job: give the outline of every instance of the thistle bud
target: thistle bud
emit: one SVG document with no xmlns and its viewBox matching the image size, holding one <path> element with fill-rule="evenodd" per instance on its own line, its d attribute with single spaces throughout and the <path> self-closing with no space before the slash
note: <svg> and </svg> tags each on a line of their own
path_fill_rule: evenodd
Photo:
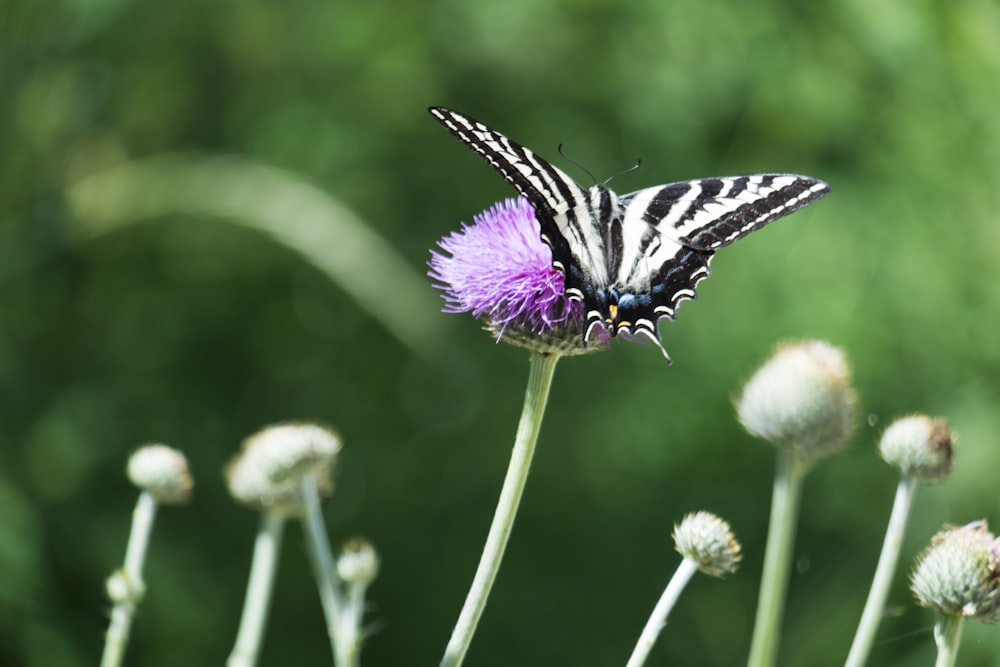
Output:
<svg viewBox="0 0 1000 667">
<path fill-rule="evenodd" d="M 1000 540 L 988 531 L 986 521 L 976 521 L 964 526 L 947 528 L 934 536 L 930 545 L 918 558 L 911 577 L 911 589 L 920 605 L 931 608 L 944 615 L 959 616 L 989 623 L 1000 621 Z"/>
<path fill-rule="evenodd" d="M 348 583 L 367 585 L 371 583 L 377 576 L 380 564 L 379 557 L 373 545 L 367 540 L 360 538 L 354 538 L 345 544 L 336 562 L 336 566 L 338 574 L 342 580 Z"/>
<path fill-rule="evenodd" d="M 793 450 L 801 463 L 810 464 L 843 448 L 853 429 L 855 414 L 855 394 L 850 383 L 850 372 L 845 356 L 841 350 L 821 341 L 810 340 L 779 346 L 775 353 L 747 382 L 737 404 L 738 419 L 748 432 L 781 447 Z"/>
<path fill-rule="evenodd" d="M 938 480 L 946 478 L 950 475 L 954 455 L 956 439 L 944 419 L 935 419 L 922 415 L 914 415 L 895 420 L 885 431 L 880 439 L 879 448 L 880 454 L 886 462 L 900 470 L 903 475 L 916 477 L 927 480 Z"/>
<path fill-rule="evenodd" d="M 303 509 L 299 483 L 307 476 L 314 476 L 322 492 L 329 493 L 332 489 L 331 469 L 342 445 L 338 436 L 328 429 L 312 424 L 284 424 L 266 428 L 244 440 L 240 454 L 233 459 L 227 467 L 226 472 L 230 493 L 239 501 L 260 509 L 280 509 L 291 514 L 297 514 Z"/>
<path fill-rule="evenodd" d="M 127 476 L 134 485 L 151 494 L 157 502 L 165 504 L 180 504 L 190 499 L 193 483 L 186 458 L 180 451 L 162 444 L 149 444 L 141 447 L 130 456 L 127 466 Z"/>
<path fill-rule="evenodd" d="M 740 545 L 733 535 L 728 524 L 723 520 L 708 512 L 698 512 L 685 516 L 680 524 L 675 526 L 673 537 L 676 549 L 683 557 L 697 563 L 700 571 L 710 576 L 719 577 L 735 572 L 742 556 Z"/>
</svg>

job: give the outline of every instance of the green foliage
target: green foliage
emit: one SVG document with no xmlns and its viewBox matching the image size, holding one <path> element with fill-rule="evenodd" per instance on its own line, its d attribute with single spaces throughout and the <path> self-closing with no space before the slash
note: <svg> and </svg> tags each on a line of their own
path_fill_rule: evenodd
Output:
<svg viewBox="0 0 1000 667">
<path fill-rule="evenodd" d="M 947 417 L 961 439 L 952 480 L 921 492 L 905 558 L 912 558 L 942 523 L 994 517 L 1000 394 L 1000 200 L 1000 11 L 995 2 L 929 3 L 548 0 L 331 3 L 45 1 L 13 0 L 0 10 L 0 664 L 35 666 L 96 664 L 106 623 L 105 577 L 121 562 L 134 494 L 123 475 L 127 454 L 140 442 L 164 441 L 189 455 L 196 484 L 191 507 L 164 509 L 152 539 L 144 600 L 126 661 L 135 665 L 222 664 L 234 637 L 256 518 L 226 498 L 220 471 L 242 438 L 271 422 L 303 418 L 331 423 L 345 436 L 337 490 L 326 509 L 332 535 L 370 537 L 382 556 L 382 573 L 370 592 L 373 635 L 362 655 L 365 666 L 436 664 L 474 570 L 511 444 L 527 370 L 524 351 L 495 345 L 471 318 L 444 315 L 422 271 L 433 241 L 512 191 L 426 115 L 427 105 L 446 104 L 480 118 L 558 163 L 557 144 L 602 180 L 643 159 L 642 168 L 613 181 L 619 191 L 694 177 L 771 170 L 809 173 L 833 184 L 830 197 L 719 254 L 714 276 L 663 330 L 672 368 L 652 349 L 619 344 L 610 352 L 560 363 L 522 513 L 468 662 L 474 665 L 622 664 L 674 564 L 669 528 L 688 511 L 708 509 L 728 520 L 744 544 L 745 562 L 737 576 L 691 586 L 652 656 L 651 664 L 732 665 L 746 659 L 769 502 L 772 453 L 739 430 L 729 401 L 779 338 L 821 337 L 848 351 L 867 422 L 848 451 L 812 472 L 806 486 L 780 664 L 833 666 L 844 661 L 877 557 L 895 481 L 874 450 L 879 431 L 894 417 L 914 410 Z M 203 169 L 225 157 L 280 174 L 329 205 L 351 209 L 387 254 L 358 257 L 354 285 L 247 219 L 278 210 L 293 228 L 314 211 L 289 206 L 288 191 L 257 188 L 220 207 L 224 174 Z M 318 599 L 291 529 L 261 664 L 329 665 Z M 872 665 L 929 664 L 932 615 L 914 606 L 901 574 Z M 149 159 L 179 166 L 155 184 L 120 181 L 81 209 L 75 195 L 95 178 L 142 168 Z M 961 659 L 979 665 L 1000 654 L 996 628 L 968 627 Z M 142 213 L 102 228 L 97 211 L 120 210 L 125 201 Z M 412 330 L 387 324 L 418 302 Z"/>
</svg>

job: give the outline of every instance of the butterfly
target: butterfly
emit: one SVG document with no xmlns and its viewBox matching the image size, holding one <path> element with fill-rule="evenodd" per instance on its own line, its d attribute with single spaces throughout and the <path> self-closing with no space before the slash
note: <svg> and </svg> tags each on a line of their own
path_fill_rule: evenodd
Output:
<svg viewBox="0 0 1000 667">
<path fill-rule="evenodd" d="M 669 361 L 657 328 L 660 318 L 675 319 L 679 301 L 696 298 L 696 284 L 710 275 L 709 263 L 716 250 L 823 197 L 831 188 L 823 181 L 803 175 L 771 173 L 701 179 L 655 186 L 619 196 L 601 182 L 586 189 L 544 159 L 490 127 L 463 114 L 441 107 L 430 107 L 430 114 L 503 176 L 533 207 L 540 225 L 542 240 L 552 249 L 553 267 L 564 275 L 565 297 L 584 304 L 583 344 L 601 331 L 628 339 L 643 338 L 655 344 Z"/>
</svg>

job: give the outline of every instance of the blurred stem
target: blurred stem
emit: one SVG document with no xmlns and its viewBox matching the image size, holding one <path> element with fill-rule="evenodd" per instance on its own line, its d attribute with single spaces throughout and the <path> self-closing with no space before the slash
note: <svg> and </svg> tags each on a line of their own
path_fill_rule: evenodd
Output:
<svg viewBox="0 0 1000 667">
<path fill-rule="evenodd" d="M 953 667 L 956 663 L 957 656 L 964 619 L 961 615 L 948 615 L 943 617 L 935 624 L 934 635 L 938 651 L 935 667 Z"/>
<path fill-rule="evenodd" d="M 367 583 L 353 582 L 348 585 L 346 593 L 346 602 L 343 607 L 338 628 L 338 647 L 342 654 L 338 659 L 344 660 L 338 665 L 347 665 L 355 667 L 360 664 L 360 652 L 362 637 L 361 623 L 363 616 Z"/>
<path fill-rule="evenodd" d="M 335 664 L 339 667 L 353 667 L 357 664 L 359 641 L 357 630 L 352 630 L 343 623 L 344 617 L 344 603 L 341 591 L 342 583 L 339 579 L 322 515 L 316 477 L 312 475 L 306 475 L 300 484 L 306 511 L 302 520 L 306 535 L 307 549 L 313 568 L 324 613 Z"/>
<path fill-rule="evenodd" d="M 641 667 L 645 662 L 662 629 L 666 624 L 669 613 L 677 601 L 681 593 L 698 568 L 698 563 L 692 559 L 684 558 L 678 567 L 653 610 L 628 661 L 626 667 Z"/>
<path fill-rule="evenodd" d="M 422 277 L 374 227 L 350 212 L 328 193 L 305 181 L 301 175 L 232 156 L 201 155 L 192 153 L 169 153 L 129 162 L 89 175 L 66 189 L 66 200 L 73 213 L 67 233 L 84 241 L 146 219 L 191 215 L 208 216 L 258 230 L 298 253 L 324 273 L 399 340 L 427 358 L 438 359 L 442 319 L 436 315 L 441 303 Z"/>
<path fill-rule="evenodd" d="M 108 582 L 109 591 L 115 603 L 112 613 L 101 663 L 101 667 L 117 667 L 122 662 L 129 637 L 131 625 L 135 610 L 144 593 L 145 588 L 142 576 L 142 570 L 156 513 L 157 503 L 152 494 L 143 490 L 139 496 L 133 512 L 131 528 L 123 568 L 114 574 Z"/>
<path fill-rule="evenodd" d="M 461 664 L 464 659 L 497 573 L 512 527 L 525 484 L 545 409 L 554 371 L 559 355 L 531 352 L 529 377 L 519 424 L 508 468 L 494 516 L 474 579 L 440 665 L 444 667 L 454 667 Z"/>
<path fill-rule="evenodd" d="M 779 448 L 764 565 L 748 667 L 772 667 L 775 663 L 790 570 L 792 550 L 803 482 L 807 467 L 798 464 L 792 448 Z"/>
<path fill-rule="evenodd" d="M 882 549 L 872 585 L 845 667 L 862 667 L 867 661 L 874 638 L 884 613 L 885 603 L 898 561 L 906 525 L 918 483 L 917 477 L 903 476 L 899 482 Z"/>
<path fill-rule="evenodd" d="M 275 574 L 279 559 L 280 547 L 286 516 L 280 511 L 268 510 L 261 513 L 261 520 L 255 542 L 245 601 L 236 642 L 227 663 L 227 667 L 253 667 L 257 662 L 264 628 L 267 618 Z"/>
</svg>

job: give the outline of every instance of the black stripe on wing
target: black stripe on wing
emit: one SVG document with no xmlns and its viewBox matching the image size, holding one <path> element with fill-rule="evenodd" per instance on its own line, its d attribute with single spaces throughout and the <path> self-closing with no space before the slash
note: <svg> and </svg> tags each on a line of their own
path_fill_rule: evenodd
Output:
<svg viewBox="0 0 1000 667">
<path fill-rule="evenodd" d="M 457 138 L 476 152 L 524 196 L 530 201 L 540 219 L 545 216 L 551 219 L 574 208 L 586 199 L 585 191 L 563 172 L 521 145 L 482 123 L 460 113 L 443 107 L 430 107 L 428 112 Z"/>
<path fill-rule="evenodd" d="M 665 262 L 651 279 L 650 290 L 655 321 L 664 316 L 672 320 L 676 319 L 676 309 L 681 301 L 696 298 L 696 285 L 710 276 L 710 261 L 715 252 L 711 251 L 680 246 L 672 259 Z"/>
<path fill-rule="evenodd" d="M 658 232 L 689 247 L 713 250 L 731 243 L 777 219 L 785 216 L 819 199 L 831 190 L 827 184 L 815 178 L 790 174 L 758 174 L 746 176 L 712 178 L 676 183 L 638 191 L 622 197 L 626 221 L 639 218 L 656 228 Z"/>
</svg>

